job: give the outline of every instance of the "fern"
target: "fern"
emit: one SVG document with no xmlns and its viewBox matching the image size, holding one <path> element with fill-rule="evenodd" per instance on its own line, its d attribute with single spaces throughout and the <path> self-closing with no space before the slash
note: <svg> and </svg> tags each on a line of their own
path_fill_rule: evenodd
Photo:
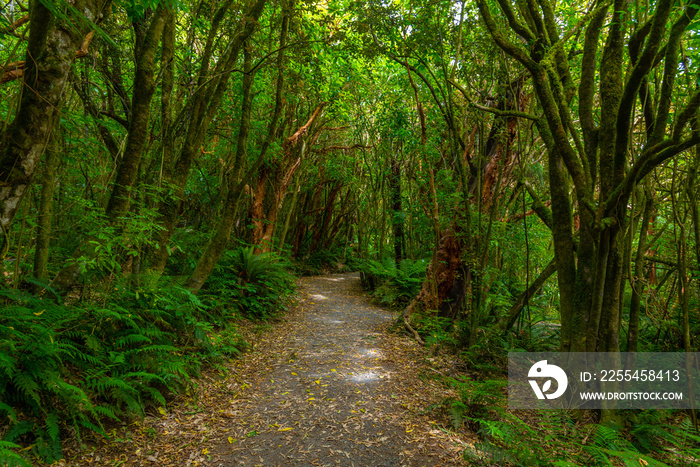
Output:
<svg viewBox="0 0 700 467">
<path fill-rule="evenodd" d="M 0 440 L 0 465 L 7 467 L 31 467 L 32 464 L 11 449 L 19 449 L 20 446 L 11 442 L 5 441 Z"/>
<path fill-rule="evenodd" d="M 222 320 L 222 315 L 208 309 L 205 303 L 185 289 L 174 287 L 165 287 L 155 291 L 143 292 L 120 289 L 102 305 L 64 306 L 42 300 L 20 291 L 0 290 L 0 295 L 8 302 L 0 319 L 0 413 L 6 421 L 5 442 L 31 445 L 34 454 L 48 463 L 61 457 L 61 437 L 66 426 L 73 426 L 78 437 L 84 428 L 106 436 L 100 422 L 106 418 L 119 420 L 125 415 L 142 416 L 149 404 L 165 405 L 168 395 L 186 386 L 191 376 L 197 373 L 203 361 L 221 355 L 223 348 L 232 353 L 246 344 L 240 339 L 228 339 L 225 347 L 220 343 L 214 344 L 209 336 L 215 331 L 215 325 L 202 319 L 207 316 Z M 15 445 L 5 444 L 0 446 L 0 465 L 21 459 L 9 449 Z"/>
</svg>

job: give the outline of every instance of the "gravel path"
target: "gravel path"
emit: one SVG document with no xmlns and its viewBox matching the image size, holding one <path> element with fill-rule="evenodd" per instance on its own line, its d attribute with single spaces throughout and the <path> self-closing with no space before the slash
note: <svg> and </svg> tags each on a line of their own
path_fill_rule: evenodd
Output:
<svg viewBox="0 0 700 467">
<path fill-rule="evenodd" d="M 358 274 L 346 274 L 304 278 L 301 283 L 300 312 L 281 334 L 269 336 L 284 343 L 282 355 L 268 367 L 265 375 L 257 384 L 241 410 L 249 425 L 242 430 L 233 423 L 231 427 L 234 441 L 211 450 L 218 459 L 208 464 L 214 466 L 242 465 L 281 466 L 365 466 L 444 465 L 445 457 L 411 435 L 412 430 L 393 380 L 403 367 L 387 351 L 387 344 L 383 330 L 392 318 L 390 313 L 373 305 L 361 290 Z"/>
</svg>

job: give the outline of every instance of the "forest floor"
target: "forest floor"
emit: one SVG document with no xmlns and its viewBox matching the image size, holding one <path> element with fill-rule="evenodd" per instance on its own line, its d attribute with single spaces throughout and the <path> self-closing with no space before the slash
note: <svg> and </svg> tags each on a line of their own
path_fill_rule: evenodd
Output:
<svg viewBox="0 0 700 467">
<path fill-rule="evenodd" d="M 409 338 L 389 331 L 392 320 L 391 313 L 374 305 L 361 288 L 358 274 L 338 274 L 302 278 L 297 300 L 287 315 L 247 338 L 253 345 L 252 350 L 228 365 L 228 369 L 213 370 L 201 378 L 197 388 L 173 404 L 127 426 L 115 427 L 109 432 L 111 440 L 87 440 L 89 448 L 80 450 L 76 445 L 60 465 L 103 466 L 131 465 L 184 466 L 416 466 L 465 465 L 460 452 L 473 445 L 474 437 L 466 432 L 456 433 L 445 428 L 436 410 L 428 410 L 453 393 L 431 377 L 450 369 L 449 357 L 435 356 Z"/>
</svg>

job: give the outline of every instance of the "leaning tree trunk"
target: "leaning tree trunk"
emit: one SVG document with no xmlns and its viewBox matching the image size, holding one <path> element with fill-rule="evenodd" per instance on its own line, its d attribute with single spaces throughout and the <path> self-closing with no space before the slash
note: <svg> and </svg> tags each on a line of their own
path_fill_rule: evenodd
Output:
<svg viewBox="0 0 700 467">
<path fill-rule="evenodd" d="M 159 208 L 159 222 L 160 228 L 154 239 L 157 246 L 151 253 L 149 259 L 148 274 L 152 283 L 163 273 L 169 257 L 168 246 L 175 229 L 181 201 L 183 197 L 191 166 L 200 150 L 210 123 L 219 107 L 228 87 L 228 82 L 241 49 L 258 25 L 258 20 L 268 0 L 257 0 L 241 18 L 237 31 L 213 70 L 209 70 L 209 62 L 213 55 L 214 43 L 220 32 L 219 27 L 232 5 L 232 1 L 226 1 L 219 9 L 212 20 L 212 27 L 208 36 L 203 55 L 198 80 L 198 89 L 194 96 L 190 121 L 180 154 L 175 163 L 168 182 L 173 190 L 161 202 Z"/>
<path fill-rule="evenodd" d="M 255 74 L 250 72 L 252 64 L 252 58 L 248 44 L 244 50 L 244 72 L 242 91 L 241 117 L 233 169 L 229 177 L 228 188 L 219 224 L 215 233 L 190 276 L 187 280 L 185 286 L 193 292 L 199 291 L 211 273 L 226 247 L 229 239 L 234 220 L 241 191 L 239 179 L 241 169 L 247 162 L 247 148 L 250 126 L 252 103 L 252 88 Z"/>
<path fill-rule="evenodd" d="M 309 142 L 308 137 L 312 127 L 320 118 L 326 103 L 321 103 L 316 108 L 305 124 L 292 135 L 286 138 L 282 146 L 283 158 L 274 169 L 267 169 L 262 172 L 258 180 L 252 207 L 251 215 L 254 227 L 252 243 L 256 246 L 256 253 L 268 251 L 272 249 L 271 241 L 278 210 L 286 195 L 294 175 L 300 166 L 308 145 L 312 145 L 319 135 L 314 135 Z M 273 194 L 267 214 L 263 215 L 265 186 L 270 170 L 275 175 L 272 188 Z"/>
</svg>

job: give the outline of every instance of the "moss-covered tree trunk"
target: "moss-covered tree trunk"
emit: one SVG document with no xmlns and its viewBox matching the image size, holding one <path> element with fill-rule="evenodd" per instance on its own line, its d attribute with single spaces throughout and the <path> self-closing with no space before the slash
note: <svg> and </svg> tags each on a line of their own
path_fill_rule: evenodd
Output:
<svg viewBox="0 0 700 467">
<path fill-rule="evenodd" d="M 252 102 L 252 88 L 255 74 L 251 72 L 252 62 L 252 53 L 247 45 L 244 51 L 244 74 L 242 88 L 241 116 L 233 168 L 230 173 L 227 185 L 229 187 L 221 214 L 221 218 L 214 235 L 198 262 L 194 270 L 187 280 L 185 286 L 195 293 L 201 289 L 227 246 L 236 213 L 241 191 L 239 178 L 241 170 L 247 162 L 247 148 L 250 129 Z"/>
<path fill-rule="evenodd" d="M 58 139 L 56 134 L 54 134 L 50 144 L 46 151 L 46 156 L 43 167 L 40 181 L 42 185 L 37 220 L 37 231 L 35 251 L 33 273 L 34 278 L 41 282 L 45 282 L 48 277 L 48 263 L 50 248 L 51 231 L 53 216 L 54 195 L 57 175 L 56 170 L 61 160 L 59 154 Z M 38 287 L 34 288 L 38 292 Z"/>
<path fill-rule="evenodd" d="M 149 133 L 150 105 L 155 89 L 155 59 L 168 13 L 167 7 L 159 5 L 138 50 L 131 106 L 131 115 L 125 150 L 118 168 L 116 180 L 106 210 L 109 224 L 118 224 L 120 217 L 125 215 L 129 208 L 130 192 L 137 178 L 138 170 Z M 61 270 L 53 280 L 53 288 L 64 293 L 71 288 L 80 274 L 81 265 L 77 258 L 94 256 L 99 239 L 88 238 L 75 250 L 72 256 L 75 260 Z"/>
<path fill-rule="evenodd" d="M 147 274 L 155 281 L 164 270 L 169 257 L 168 248 L 170 240 L 174 232 L 181 201 L 184 196 L 185 189 L 192 163 L 200 151 L 210 123 L 218 110 L 228 86 L 229 79 L 236 63 L 242 47 L 258 26 L 258 20 L 268 0 L 257 0 L 242 16 L 235 32 L 213 70 L 209 69 L 214 50 L 214 44 L 220 34 L 220 26 L 233 5 L 230 0 L 223 3 L 214 16 L 201 59 L 201 65 L 197 80 L 197 89 L 193 97 L 191 116 L 182 147 L 172 169 L 170 178 L 166 179 L 167 193 L 159 206 L 159 221 L 160 228 L 153 239 L 157 246 L 150 254 Z"/>
<path fill-rule="evenodd" d="M 68 88 L 67 81 L 72 64 L 85 36 L 90 30 L 84 19 L 74 17 L 71 11 L 78 11 L 93 24 L 100 24 L 111 11 L 111 2 L 98 0 L 76 0 L 65 17 L 57 18 L 40 0 L 33 0 L 30 5 L 30 20 L 28 44 L 22 83 L 22 95 L 17 114 L 8 128 L 0 137 L 0 226 L 3 232 L 7 232 L 21 202 L 33 180 L 36 170 L 48 144 Z M 2 241 L 7 241 L 4 234 Z"/>
</svg>

